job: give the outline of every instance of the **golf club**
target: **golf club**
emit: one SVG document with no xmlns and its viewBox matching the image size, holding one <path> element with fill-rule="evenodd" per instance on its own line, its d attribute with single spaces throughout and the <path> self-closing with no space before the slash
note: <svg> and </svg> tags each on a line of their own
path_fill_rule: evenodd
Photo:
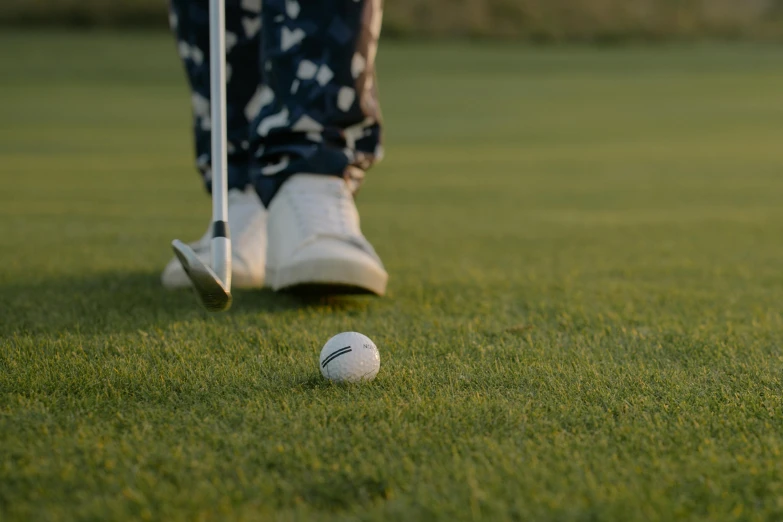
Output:
<svg viewBox="0 0 783 522">
<path fill-rule="evenodd" d="M 172 241 L 172 248 L 191 281 L 196 292 L 207 311 L 215 312 L 227 310 L 231 305 L 231 245 L 228 225 L 227 208 L 226 105 L 225 11 L 225 0 L 209 0 L 210 24 L 211 136 L 212 212 L 211 267 L 203 263 L 190 246 L 178 240 Z"/>
</svg>

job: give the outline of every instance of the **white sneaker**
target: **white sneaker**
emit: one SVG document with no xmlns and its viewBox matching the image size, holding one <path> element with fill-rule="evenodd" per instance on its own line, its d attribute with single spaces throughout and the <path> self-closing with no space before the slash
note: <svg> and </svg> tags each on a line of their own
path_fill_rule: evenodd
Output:
<svg viewBox="0 0 783 522">
<path fill-rule="evenodd" d="M 358 214 L 353 197 L 345 181 L 335 176 L 298 174 L 286 181 L 269 205 L 267 282 L 274 291 L 298 286 L 313 287 L 337 293 L 373 293 L 381 296 L 385 293 L 388 277 L 381 261 L 370 244 L 361 233 Z"/>
<path fill-rule="evenodd" d="M 264 284 L 266 257 L 266 211 L 253 188 L 250 187 L 244 191 L 237 189 L 230 190 L 227 195 L 229 232 L 231 236 L 232 250 L 232 287 L 243 288 L 261 288 Z M 190 287 L 191 282 L 175 256 L 164 269 L 161 278 L 163 286 L 170 289 Z M 190 245 L 202 261 L 209 266 L 211 262 L 211 228 L 209 228 L 203 237 Z"/>
</svg>

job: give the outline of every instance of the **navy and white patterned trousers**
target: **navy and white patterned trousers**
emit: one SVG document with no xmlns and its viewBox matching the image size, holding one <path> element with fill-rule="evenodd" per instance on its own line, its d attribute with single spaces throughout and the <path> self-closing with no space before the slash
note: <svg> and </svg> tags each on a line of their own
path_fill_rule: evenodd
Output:
<svg viewBox="0 0 783 522">
<path fill-rule="evenodd" d="M 266 206 L 287 177 L 296 173 L 312 173 L 344 177 L 357 188 L 369 167 L 382 156 L 381 139 L 381 115 L 377 96 L 375 62 L 382 15 L 382 0 L 226 0 L 228 171 L 229 188 L 243 188 L 252 183 Z M 209 23 L 208 0 L 170 0 L 170 24 L 177 38 L 179 54 L 184 62 L 192 93 L 197 164 L 209 191 L 210 187 L 210 139 Z"/>
</svg>

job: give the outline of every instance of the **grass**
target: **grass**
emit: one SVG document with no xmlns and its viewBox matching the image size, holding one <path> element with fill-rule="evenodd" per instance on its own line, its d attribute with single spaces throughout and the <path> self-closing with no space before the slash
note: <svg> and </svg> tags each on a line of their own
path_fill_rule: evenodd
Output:
<svg viewBox="0 0 783 522">
<path fill-rule="evenodd" d="M 165 293 L 157 283 L 173 237 L 198 238 L 208 221 L 209 205 L 192 166 L 187 92 L 172 41 L 164 34 L 4 33 L 0 37 L 0 181 L 0 520 L 780 520 L 783 516 L 783 305 L 782 48 L 758 46 L 710 46 L 613 49 L 388 45 L 380 50 L 381 87 L 387 121 L 387 160 L 372 172 L 359 200 L 364 228 L 392 273 L 389 298 L 305 302 L 267 292 L 238 292 L 228 315 L 206 315 L 189 292 Z M 371 385 L 342 387 L 323 382 L 316 365 L 320 347 L 331 334 L 358 330 L 375 339 L 382 353 L 382 373 Z"/>
<path fill-rule="evenodd" d="M 717 38 L 725 41 L 748 40 L 780 41 L 783 36 L 783 0 L 757 0 L 731 1 L 679 0 L 675 1 L 647 0 L 559 0 L 555 2 L 544 0 L 397 0 L 384 4 L 384 34 L 388 37 L 442 38 L 474 38 L 536 42 L 585 42 L 612 44 L 633 42 L 692 41 Z M 4 0 L 0 4 L 0 27 L 88 27 L 165 29 L 168 19 L 166 2 L 154 0 Z"/>
</svg>

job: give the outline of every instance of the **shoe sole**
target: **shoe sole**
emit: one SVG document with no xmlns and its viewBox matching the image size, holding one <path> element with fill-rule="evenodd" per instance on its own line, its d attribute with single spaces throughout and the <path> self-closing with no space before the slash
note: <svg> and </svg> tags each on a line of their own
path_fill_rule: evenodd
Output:
<svg viewBox="0 0 783 522">
<path fill-rule="evenodd" d="M 239 289 L 260 289 L 265 287 L 263 278 L 261 280 L 249 278 L 244 278 L 232 273 L 232 288 Z M 161 283 L 164 288 L 168 290 L 177 290 L 185 288 L 191 288 L 193 283 L 188 279 L 178 279 L 175 281 L 161 279 Z M 188 277 L 183 274 L 183 277 Z"/>
<path fill-rule="evenodd" d="M 363 264 L 348 263 L 343 259 L 321 259 L 301 262 L 278 269 L 267 268 L 266 280 L 274 291 L 284 291 L 312 295 L 344 295 L 371 294 L 379 296 L 385 295 L 388 278 L 388 274 L 384 271 L 377 268 Z"/>
<path fill-rule="evenodd" d="M 192 283 L 185 273 L 183 268 L 180 265 L 176 274 L 168 273 L 164 272 L 161 277 L 161 282 L 164 288 L 171 290 L 175 290 L 183 288 L 192 288 Z M 264 287 L 265 282 L 263 277 L 258 277 L 248 274 L 242 272 L 232 271 L 232 288 L 243 289 L 258 289 Z M 234 268 L 240 263 L 234 259 Z"/>
</svg>

